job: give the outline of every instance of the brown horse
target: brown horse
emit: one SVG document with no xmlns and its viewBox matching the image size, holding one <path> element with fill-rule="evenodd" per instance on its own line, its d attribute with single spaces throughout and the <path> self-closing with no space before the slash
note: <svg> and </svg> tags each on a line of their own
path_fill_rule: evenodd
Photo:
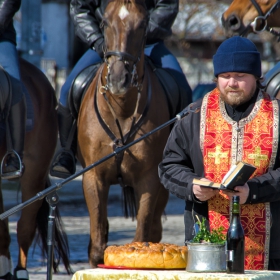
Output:
<svg viewBox="0 0 280 280">
<path fill-rule="evenodd" d="M 234 0 L 226 11 L 222 14 L 222 23 L 225 30 L 227 36 L 233 36 L 235 35 L 246 36 L 250 33 L 259 33 L 265 31 L 267 31 L 280 38 L 280 33 L 273 28 L 280 27 L 280 1 L 276 0 Z M 279 83 L 280 85 L 280 77 L 279 66 L 277 65 L 266 73 L 264 77 L 265 91 L 275 98 L 280 99 Z"/>
<path fill-rule="evenodd" d="M 222 18 L 222 23 L 225 29 L 227 36 L 239 35 L 243 36 L 247 36 L 251 32 L 259 33 L 265 30 L 270 32 L 275 35 L 280 36 L 280 34 L 272 28 L 276 27 L 280 27 L 280 2 L 277 0 L 233 0 L 231 4 L 227 10 L 223 13 Z"/>
<path fill-rule="evenodd" d="M 87 166 L 113 152 L 118 146 L 122 146 L 147 133 L 170 119 L 169 112 L 164 91 L 150 65 L 145 62 L 144 51 L 146 29 L 148 22 L 148 15 L 144 0 L 129 0 L 109 1 L 103 17 L 104 35 L 106 44 L 105 55 L 105 61 L 101 66 L 86 93 L 81 105 L 78 120 L 78 157 L 83 166 Z M 157 168 L 162 156 L 163 151 L 170 129 L 165 128 L 133 146 L 121 154 L 86 172 L 83 177 L 83 189 L 90 217 L 90 240 L 88 248 L 89 264 L 94 267 L 103 262 L 103 255 L 108 239 L 107 203 L 110 184 L 120 184 L 127 191 L 131 186 L 135 193 L 136 202 L 137 226 L 133 241 L 143 241 L 160 242 L 162 235 L 162 229 L 161 218 L 168 200 L 168 193 L 160 183 Z"/>
<path fill-rule="evenodd" d="M 48 176 L 49 168 L 56 145 L 58 132 L 57 125 L 56 99 L 53 88 L 43 73 L 33 65 L 22 59 L 20 62 L 22 80 L 30 96 L 33 109 L 33 127 L 26 131 L 23 161 L 25 165 L 25 170 L 20 180 L 21 189 L 23 202 L 35 196 L 39 192 L 50 186 L 50 181 Z M 17 225 L 18 255 L 18 261 L 15 270 L 15 279 L 19 278 L 28 279 L 27 269 L 27 263 L 28 251 L 34 238 L 37 229 L 42 241 L 43 256 L 47 254 L 47 238 L 49 209 L 48 204 L 45 199 L 38 200 L 24 208 L 23 209 Z M 8 224 L 8 219 L 0 220 L 0 276 L 7 274 L 13 273 L 11 257 L 9 250 L 10 240 Z M 53 265 L 55 273 L 59 262 L 62 259 L 69 274 L 71 269 L 70 269 L 68 257 L 68 245 L 64 235 L 58 215 L 55 230 L 55 238 L 56 242 L 55 249 L 55 255 Z M 1 134 L 0 156 L 2 159 L 6 151 L 6 142 L 5 133 Z M 0 190 L 0 212 L 4 213 L 3 194 Z M 5 277 L 0 279 L 11 279 Z"/>
</svg>

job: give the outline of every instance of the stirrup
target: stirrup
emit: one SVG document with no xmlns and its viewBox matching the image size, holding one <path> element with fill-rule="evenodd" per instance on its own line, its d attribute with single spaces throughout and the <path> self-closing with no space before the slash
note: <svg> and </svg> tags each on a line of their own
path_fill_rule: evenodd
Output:
<svg viewBox="0 0 280 280">
<path fill-rule="evenodd" d="M 1 167 L 0 174 L 2 179 L 10 180 L 11 179 L 16 179 L 22 176 L 24 167 L 23 166 L 22 161 L 19 155 L 15 150 L 10 150 L 12 151 L 7 151 L 3 158 L 1 163 Z M 15 171 L 11 172 L 8 172 L 4 173 L 3 170 L 4 165 L 6 160 L 9 155 L 14 155 L 18 158 L 20 165 L 19 169 Z"/>
</svg>

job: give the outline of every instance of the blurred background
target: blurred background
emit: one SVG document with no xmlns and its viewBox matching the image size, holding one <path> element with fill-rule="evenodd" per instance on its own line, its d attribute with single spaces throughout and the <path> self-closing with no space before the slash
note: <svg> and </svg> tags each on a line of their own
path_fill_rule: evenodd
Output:
<svg viewBox="0 0 280 280">
<path fill-rule="evenodd" d="M 77 61 L 88 47 L 74 35 L 74 27 L 69 14 L 69 6 L 70 0 L 23 0 L 21 10 L 16 14 L 15 21 L 15 25 L 18 36 L 18 49 L 23 57 L 40 68 L 46 74 L 56 91 L 58 98 L 60 90 L 68 74 Z M 232 1 L 230 0 L 180 0 L 180 10 L 176 20 L 173 26 L 173 35 L 167 40 L 166 44 L 178 59 L 183 70 L 194 92 L 193 100 L 195 100 L 214 86 L 212 82 L 213 76 L 212 57 L 221 42 L 226 38 L 223 31 L 221 23 L 221 15 L 225 11 Z M 280 49 L 276 37 L 267 32 L 263 32 L 259 34 L 252 34 L 247 37 L 253 40 L 262 55 L 263 75 L 279 61 L 280 53 Z"/>
</svg>

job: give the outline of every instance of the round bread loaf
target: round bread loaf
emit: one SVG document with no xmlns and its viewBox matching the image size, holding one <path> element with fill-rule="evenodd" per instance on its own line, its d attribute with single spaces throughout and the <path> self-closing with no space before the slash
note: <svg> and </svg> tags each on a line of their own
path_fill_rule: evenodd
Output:
<svg viewBox="0 0 280 280">
<path fill-rule="evenodd" d="M 108 266 L 122 266 L 132 268 L 171 269 L 175 269 L 186 268 L 187 260 L 187 246 L 179 246 L 174 244 L 164 243 L 140 242 L 134 242 L 123 245 L 115 245 L 109 246 L 105 249 L 104 256 L 104 264 Z"/>
</svg>

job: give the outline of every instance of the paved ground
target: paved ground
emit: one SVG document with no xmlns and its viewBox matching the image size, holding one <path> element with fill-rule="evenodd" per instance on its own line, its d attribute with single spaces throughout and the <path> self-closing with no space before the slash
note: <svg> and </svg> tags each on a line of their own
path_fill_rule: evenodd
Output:
<svg viewBox="0 0 280 280">
<path fill-rule="evenodd" d="M 81 270 L 90 268 L 87 257 L 87 249 L 89 238 L 89 219 L 82 192 L 81 179 L 80 177 L 64 185 L 58 192 L 60 201 L 59 205 L 63 223 L 67 234 L 70 248 L 70 258 L 73 271 Z M 136 222 L 123 217 L 121 206 L 121 192 L 119 186 L 112 186 L 110 190 L 108 209 L 108 213 L 110 229 L 108 245 L 113 244 L 124 244 L 132 241 L 136 226 Z M 184 235 L 183 212 L 184 210 L 184 202 L 174 196 L 170 196 L 166 209 L 166 218 L 163 217 L 163 235 L 162 242 L 175 243 L 173 244 L 183 245 Z M 28 268 L 30 276 L 30 280 L 39 280 L 47 279 L 47 265 L 46 260 L 42 260 L 38 247 L 31 247 L 29 255 Z M 12 242 L 10 249 L 14 263 L 16 263 L 17 255 L 16 228 L 16 223 L 19 213 L 10 216 L 10 227 Z M 4 190 L 4 197 L 6 210 L 19 203 L 17 199 L 17 191 Z M 53 279 L 62 280 L 70 280 L 72 276 L 66 274 L 64 267 L 60 266 L 60 273 L 51 275 Z M 61 181 L 52 177 L 52 184 Z"/>
</svg>

